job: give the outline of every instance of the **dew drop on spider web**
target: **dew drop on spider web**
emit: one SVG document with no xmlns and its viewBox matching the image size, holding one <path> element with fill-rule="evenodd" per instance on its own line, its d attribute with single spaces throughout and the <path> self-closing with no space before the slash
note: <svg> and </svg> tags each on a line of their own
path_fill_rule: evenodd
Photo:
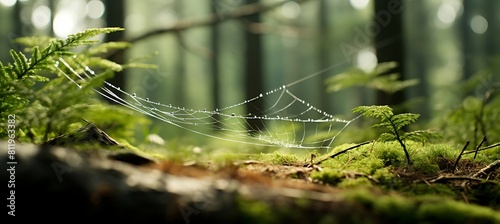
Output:
<svg viewBox="0 0 500 224">
<path fill-rule="evenodd" d="M 132 97 L 136 97 L 136 93 L 134 93 L 133 92 Z"/>
</svg>

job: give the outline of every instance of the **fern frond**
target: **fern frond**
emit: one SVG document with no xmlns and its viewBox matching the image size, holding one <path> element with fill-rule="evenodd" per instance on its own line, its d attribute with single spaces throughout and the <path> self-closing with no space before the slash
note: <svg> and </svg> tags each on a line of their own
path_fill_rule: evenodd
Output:
<svg viewBox="0 0 500 224">
<path fill-rule="evenodd" d="M 402 114 L 398 114 L 391 117 L 392 122 L 395 126 L 397 130 L 401 129 L 403 127 L 415 122 L 421 116 L 417 114 L 408 113 L 404 113 Z"/>
<path fill-rule="evenodd" d="M 23 37 L 17 38 L 16 37 L 15 42 L 27 48 L 26 51 L 31 51 L 33 47 L 35 47 L 37 46 L 41 48 L 45 48 L 51 42 L 55 40 L 56 40 L 56 38 L 45 36 L 32 36 L 28 37 Z"/>
<path fill-rule="evenodd" d="M 380 106 L 373 105 L 375 106 L 360 106 L 353 109 L 352 112 L 357 113 L 359 113 L 366 117 L 373 117 L 382 119 L 387 118 L 393 117 L 393 113 L 392 108 L 386 105 Z"/>
<path fill-rule="evenodd" d="M 38 64 L 39 62 L 40 57 L 41 59 L 40 51 L 38 46 L 36 46 L 32 48 L 32 55 L 30 61 L 31 59 L 30 63 L 31 62 L 30 64 Z"/>
<path fill-rule="evenodd" d="M 54 62 L 49 57 L 54 56 L 74 55 L 75 54 L 69 51 L 72 48 L 96 43 L 97 41 L 89 39 L 101 34 L 106 34 L 112 32 L 124 30 L 122 28 L 111 27 L 109 28 L 100 28 L 88 29 L 78 33 L 70 35 L 66 40 L 55 39 L 50 42 L 47 47 L 40 51 L 35 45 L 32 50 L 32 56 L 31 63 L 27 60 L 23 53 L 11 50 L 11 54 L 14 60 L 14 68 L 19 79 L 27 75 L 33 75 L 33 70 L 44 69 L 51 69 L 49 65 Z M 20 41 L 28 42 L 32 41 L 32 39 L 25 39 Z"/>
<path fill-rule="evenodd" d="M 382 133 L 379 137 L 379 139 L 378 140 L 382 142 L 393 141 L 397 140 L 397 138 L 394 134 L 388 133 Z"/>
<path fill-rule="evenodd" d="M 408 132 L 403 134 L 401 137 L 402 140 L 411 140 L 413 141 L 422 142 L 434 139 L 440 138 L 441 136 L 440 134 L 431 130 L 418 130 L 416 131 Z"/>
<path fill-rule="evenodd" d="M 4 81 L 4 78 L 2 77 L 4 77 L 8 76 L 7 71 L 6 71 L 4 66 L 3 65 L 1 61 L 0 62 L 0 75 L 2 78 L 2 80 L 0 80 L 1 81 Z"/>
<path fill-rule="evenodd" d="M 353 68 L 343 73 L 331 77 L 326 80 L 327 90 L 334 92 L 351 87 L 356 86 L 364 86 L 385 92 L 391 94 L 408 87 L 418 84 L 418 79 L 406 80 L 398 80 L 400 75 L 395 73 L 393 74 L 385 74 L 398 66 L 396 62 L 385 62 L 377 65 L 371 72 L 367 72 L 361 69 L 357 68 Z"/>
<path fill-rule="evenodd" d="M 368 83 L 368 86 L 385 92 L 389 94 L 392 94 L 403 89 L 411 86 L 416 85 L 420 82 L 419 81 L 418 79 L 405 80 L 401 81 L 398 80 L 399 76 L 399 74 L 393 73 L 375 78 L 371 83 Z"/>
<path fill-rule="evenodd" d="M 63 46 L 69 48 L 76 47 L 84 45 L 89 45 L 99 42 L 95 40 L 89 40 L 89 39 L 99 35 L 124 30 L 123 28 L 111 27 L 108 28 L 100 28 L 88 29 L 78 33 L 69 35 L 67 39 L 64 42 Z"/>
<path fill-rule="evenodd" d="M 372 74 L 377 75 L 385 73 L 397 67 L 398 66 L 397 62 L 382 62 L 384 63 L 379 63 L 375 68 L 372 73 Z"/>
<path fill-rule="evenodd" d="M 377 127 L 381 127 L 386 128 L 391 130 L 389 131 L 394 131 L 394 129 L 391 122 L 389 121 L 380 121 L 382 122 L 372 125 L 372 127 L 377 128 Z"/>
<path fill-rule="evenodd" d="M 88 50 L 86 53 L 86 55 L 90 56 L 94 56 L 98 54 L 101 54 L 106 53 L 111 49 L 125 49 L 130 47 L 131 45 L 130 43 L 126 42 L 108 42 L 96 46 L 89 49 Z"/>
<path fill-rule="evenodd" d="M 325 80 L 325 81 L 327 85 L 327 91 L 334 92 L 336 92 L 350 87 L 363 85 L 369 82 L 370 81 L 370 77 L 366 75 L 366 73 L 360 69 L 358 68 L 354 68 L 346 72 L 338 74 Z"/>
<path fill-rule="evenodd" d="M 109 60 L 95 57 L 91 57 L 93 58 L 90 58 L 87 64 L 90 66 L 96 65 L 101 67 L 104 68 L 110 69 L 116 72 L 119 72 L 123 70 L 122 66 L 119 64 Z"/>
<path fill-rule="evenodd" d="M 29 66 L 29 63 L 25 55 L 21 52 L 16 52 L 16 51 L 11 49 L 9 52 L 14 61 L 14 71 L 16 72 L 18 79 L 22 78 L 22 77 Z"/>
<path fill-rule="evenodd" d="M 371 117 L 375 117 L 381 119 L 380 123 L 373 125 L 373 127 L 384 127 L 388 129 L 390 133 L 383 133 L 378 139 L 382 141 L 396 140 L 401 146 L 405 154 L 409 166 L 411 163 L 411 159 L 403 139 L 413 136 L 416 138 L 425 138 L 424 132 L 420 132 L 406 133 L 402 136 L 400 133 L 401 128 L 416 121 L 420 115 L 416 114 L 408 113 L 394 115 L 391 108 L 387 106 L 360 106 L 353 109 L 352 111 L 356 113 L 360 113 L 364 116 Z"/>
</svg>

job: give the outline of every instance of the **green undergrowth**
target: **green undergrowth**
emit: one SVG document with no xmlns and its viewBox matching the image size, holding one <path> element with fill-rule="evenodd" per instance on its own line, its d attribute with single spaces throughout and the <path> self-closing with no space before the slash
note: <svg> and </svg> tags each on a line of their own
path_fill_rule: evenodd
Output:
<svg viewBox="0 0 500 224">
<path fill-rule="evenodd" d="M 373 144 L 367 144 L 321 163 L 321 170 L 312 172 L 311 177 L 315 182 L 345 189 L 375 187 L 388 192 L 395 192 L 410 197 L 422 196 L 441 197 L 452 200 L 467 201 L 500 209 L 500 184 L 498 180 L 487 181 L 469 186 L 467 189 L 451 182 L 435 183 L 428 183 L 434 178 L 453 175 L 453 165 L 461 150 L 461 146 L 453 147 L 449 145 L 435 144 L 407 143 L 409 150 L 414 159 L 413 165 L 407 169 L 404 152 L 400 150 L 397 142 L 391 142 L 381 143 L 377 142 Z M 472 154 L 463 155 L 456 168 L 456 175 L 463 176 L 470 176 L 481 168 L 498 159 L 500 150 L 496 149 L 482 152 L 474 159 Z M 352 145 L 344 145 L 336 147 L 331 154 L 344 149 Z"/>
<path fill-rule="evenodd" d="M 461 187 L 444 183 L 431 183 L 425 182 L 443 175 L 453 175 L 453 165 L 462 147 L 443 144 L 423 144 L 419 142 L 413 142 L 407 141 L 408 150 L 413 159 L 413 163 L 408 169 L 404 152 L 400 149 L 399 142 L 377 142 L 364 145 L 332 158 L 327 159 L 319 165 L 320 169 L 313 171 L 310 176 L 313 182 L 347 190 L 361 188 L 374 188 L 389 192 L 394 192 L 407 197 L 436 197 L 459 201 L 463 201 L 465 196 L 473 203 L 490 206 L 496 209 L 500 209 L 500 184 L 497 180 L 471 186 L 469 190 L 464 193 Z M 355 144 L 344 144 L 335 148 L 329 153 L 320 155 L 315 152 L 305 153 L 297 153 L 293 150 L 284 150 L 267 153 L 238 153 L 227 150 L 201 148 L 192 146 L 178 147 L 174 150 L 168 150 L 169 154 L 164 154 L 165 158 L 182 162 L 191 161 L 209 161 L 213 164 L 217 164 L 221 167 L 236 161 L 253 160 L 272 165 L 297 166 L 304 167 L 311 164 L 311 154 L 316 154 L 313 163 L 322 160 L 338 152 L 354 145 Z M 467 172 L 471 169 L 479 169 L 500 158 L 500 147 L 480 152 L 474 160 L 473 154 L 464 154 L 457 166 L 457 173 Z M 470 168 L 474 164 L 475 168 Z"/>
<path fill-rule="evenodd" d="M 329 159 L 322 163 L 322 167 L 335 170 L 358 172 L 369 175 L 381 175 L 382 170 L 386 170 L 392 168 L 397 168 L 406 169 L 405 156 L 403 151 L 399 147 L 398 142 L 377 142 L 361 146 L 346 153 L 339 155 L 332 159 Z M 408 148 L 414 159 L 413 165 L 406 172 L 417 172 L 424 175 L 435 175 L 442 171 L 442 168 L 446 168 L 447 161 L 453 161 L 457 156 L 459 152 L 458 148 L 455 148 L 448 145 L 431 144 L 425 145 L 421 143 L 407 142 Z M 345 144 L 332 149 L 332 153 L 320 156 L 318 160 L 324 159 L 334 153 L 346 149 L 354 144 Z M 321 171 L 315 174 L 320 175 Z"/>
<path fill-rule="evenodd" d="M 433 179 L 443 176 L 469 176 L 496 160 L 500 158 L 500 146 L 479 152 L 474 160 L 474 153 L 463 154 L 454 173 L 453 166 L 463 146 L 459 145 L 433 144 L 407 141 L 406 144 L 413 161 L 411 166 L 407 166 L 405 155 L 397 141 L 390 142 L 373 142 L 350 150 L 333 158 L 328 157 L 355 144 L 346 144 L 335 147 L 330 153 L 320 154 L 315 151 L 306 153 L 290 149 L 271 152 L 250 153 L 251 150 L 236 152 L 226 149 L 211 149 L 207 147 L 185 146 L 181 144 L 171 143 L 163 150 L 156 151 L 155 157 L 182 162 L 194 161 L 202 163 L 208 162 L 222 168 L 237 161 L 250 160 L 258 161 L 264 164 L 303 167 L 311 166 L 319 161 L 324 161 L 312 167 L 319 167 L 309 174 L 313 182 L 346 190 L 361 188 L 375 188 L 387 192 L 394 192 L 407 197 L 439 197 L 459 201 L 469 200 L 471 203 L 489 206 L 496 209 L 500 209 L 500 183 L 497 179 L 473 184 L 466 189 L 453 182 L 438 182 L 428 183 Z"/>
<path fill-rule="evenodd" d="M 259 208 L 273 209 L 274 221 L 288 220 L 292 215 L 296 221 L 304 217 L 309 217 L 308 222 L 312 222 L 347 223 L 500 223 L 500 182 L 496 180 L 471 185 L 465 188 L 449 183 L 429 183 L 430 179 L 445 175 L 453 175 L 452 167 L 462 147 L 442 144 L 426 144 L 411 142 L 406 143 L 414 161 L 412 166 L 408 169 L 404 153 L 399 147 L 398 142 L 378 142 L 353 149 L 346 153 L 324 161 L 319 165 L 321 169 L 313 172 L 310 177 L 316 182 L 342 189 L 339 195 L 346 200 L 341 200 L 343 209 L 336 209 L 324 215 L 300 214 L 308 210 L 303 208 L 297 210 L 297 204 L 286 204 L 280 209 L 266 206 L 260 202 L 252 206 L 253 210 Z M 489 151 L 482 151 L 475 160 L 472 154 L 463 155 L 461 160 L 458 164 L 456 173 L 474 172 L 499 158 L 500 149 L 498 147 Z M 262 154 L 258 158 L 267 163 L 285 165 L 307 163 L 307 157 L 303 158 L 292 153 L 288 154 L 274 152 Z M 337 147 L 327 154 L 319 156 L 313 161 L 319 161 L 354 144 L 345 144 Z M 257 216 L 252 212 L 252 220 L 259 220 L 259 217 L 267 218 L 267 216 Z M 300 205 L 312 205 L 307 200 Z M 252 205 L 249 201 L 239 205 Z M 476 168 L 471 168 L 472 164 L 476 164 Z M 270 220 L 261 220 L 265 222 Z"/>
<path fill-rule="evenodd" d="M 341 192 L 337 199 L 330 202 L 315 202 L 310 199 L 298 199 L 293 202 L 283 203 L 285 201 L 275 202 L 264 201 L 242 198 L 238 198 L 237 206 L 245 218 L 250 223 L 364 223 L 458 223 L 500 223 L 500 213 L 490 208 L 461 202 L 438 196 L 430 197 L 424 196 L 408 198 L 397 194 L 384 194 L 372 189 L 354 189 Z M 280 206 L 270 206 L 279 202 Z"/>
</svg>

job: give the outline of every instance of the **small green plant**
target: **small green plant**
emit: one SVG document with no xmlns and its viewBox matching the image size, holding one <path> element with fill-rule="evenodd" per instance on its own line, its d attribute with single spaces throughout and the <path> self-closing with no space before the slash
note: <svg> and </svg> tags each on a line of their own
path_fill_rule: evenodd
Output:
<svg viewBox="0 0 500 224">
<path fill-rule="evenodd" d="M 384 133 L 380 135 L 379 140 L 382 141 L 397 141 L 402 148 L 405 154 L 409 166 L 412 163 L 405 142 L 407 140 L 420 141 L 424 141 L 438 136 L 437 133 L 433 132 L 429 130 L 420 130 L 408 132 L 404 132 L 400 129 L 414 122 L 418 119 L 419 115 L 411 113 L 394 114 L 392 109 L 388 106 L 380 106 L 374 105 L 372 106 L 361 106 L 357 107 L 352 110 L 355 113 L 359 113 L 366 117 L 372 117 L 380 119 L 380 123 L 373 125 L 373 127 L 381 127 L 386 128 L 389 132 Z"/>
<path fill-rule="evenodd" d="M 387 93 L 392 94 L 405 88 L 418 84 L 418 80 L 416 79 L 406 80 L 402 81 L 398 80 L 400 75 L 395 73 L 386 75 L 382 75 L 394 68 L 397 67 L 397 63 L 393 62 L 386 62 L 378 64 L 376 68 L 369 72 L 363 70 L 358 68 L 353 68 L 343 73 L 331 77 L 326 80 L 327 88 L 328 91 L 335 92 L 351 87 L 356 86 L 362 86 L 382 91 Z"/>
<path fill-rule="evenodd" d="M 8 115 L 16 114 L 16 138 L 21 141 L 26 141 L 39 144 L 85 125 L 84 119 L 91 121 L 110 134 L 120 133 L 116 137 L 129 140 L 134 134 L 123 130 L 134 130 L 131 125 L 147 123 L 146 119 L 139 115 L 104 103 L 99 100 L 93 89 L 102 85 L 105 79 L 110 78 L 117 71 L 121 71 L 125 66 L 117 64 L 102 57 L 105 52 L 111 49 L 120 49 L 128 47 L 129 43 L 119 42 L 112 42 L 100 44 L 98 40 L 91 39 L 97 36 L 123 30 L 122 28 L 97 28 L 85 30 L 69 36 L 65 39 L 36 36 L 19 38 L 14 40 L 27 48 L 22 51 L 9 50 L 13 61 L 9 63 L 0 63 L 0 126 L 6 127 L 5 123 Z M 86 70 L 82 63 L 98 71 L 92 80 L 70 82 L 65 76 L 81 74 Z M 0 127 L 0 138 L 6 137 L 6 130 Z M 65 62 L 66 66 L 56 66 Z M 107 110 L 111 113 L 101 113 Z"/>
</svg>

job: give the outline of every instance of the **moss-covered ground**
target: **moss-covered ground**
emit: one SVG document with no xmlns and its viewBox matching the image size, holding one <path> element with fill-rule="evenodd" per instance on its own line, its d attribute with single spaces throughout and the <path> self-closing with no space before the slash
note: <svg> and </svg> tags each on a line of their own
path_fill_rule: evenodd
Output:
<svg viewBox="0 0 500 224">
<path fill-rule="evenodd" d="M 267 185 L 284 188 L 301 189 L 328 193 L 343 198 L 339 202 L 328 205 L 330 209 L 325 209 L 323 204 L 309 198 L 281 204 L 277 206 L 264 200 L 248 199 L 242 198 L 240 204 L 242 212 L 248 215 L 248 219 L 261 223 L 270 223 L 286 221 L 298 221 L 311 223 L 500 223 L 500 170 L 497 166 L 484 172 L 480 171 L 500 159 L 500 147 L 495 147 L 476 153 L 464 152 L 456 162 L 464 146 L 441 144 L 425 144 L 414 142 L 406 142 L 413 163 L 408 166 L 404 153 L 397 142 L 370 142 L 363 145 L 345 144 L 323 153 L 286 149 L 261 153 L 247 153 L 205 149 L 196 147 L 178 147 L 174 150 L 149 152 L 160 160 L 156 168 L 179 175 L 198 176 L 213 176 L 217 178 L 235 178 L 244 183 Z M 332 212 L 317 212 L 324 210 L 331 211 L 331 206 L 339 207 Z M 351 148 L 344 153 L 336 153 Z"/>
</svg>

